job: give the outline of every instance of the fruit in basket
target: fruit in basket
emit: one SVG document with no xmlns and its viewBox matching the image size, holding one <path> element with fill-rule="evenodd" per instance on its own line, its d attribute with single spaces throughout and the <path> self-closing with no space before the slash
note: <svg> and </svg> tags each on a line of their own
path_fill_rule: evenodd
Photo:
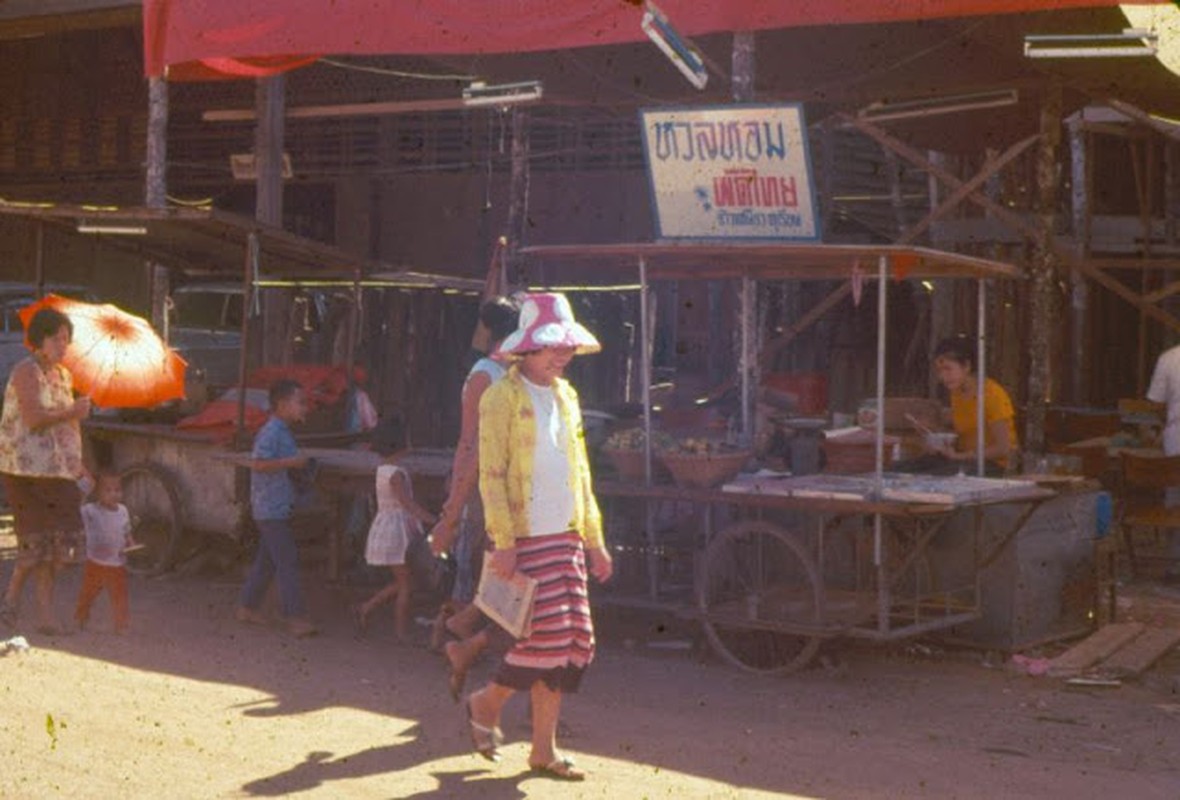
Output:
<svg viewBox="0 0 1180 800">
<path fill-rule="evenodd" d="M 679 486 L 689 488 L 712 488 L 729 480 L 739 473 L 750 457 L 750 451 L 719 440 L 700 437 L 686 437 L 678 442 L 676 448 L 661 453 L 661 459 Z"/>
<path fill-rule="evenodd" d="M 631 450 L 644 450 L 646 439 L 644 429 L 637 427 L 617 431 L 610 435 L 601 447 L 606 450 L 626 451 Z M 652 437 L 652 445 L 654 450 L 660 451 L 674 449 L 677 443 L 672 437 L 665 433 L 656 430 Z"/>
<path fill-rule="evenodd" d="M 668 448 L 677 455 L 710 456 L 740 452 L 743 449 L 719 440 L 702 437 L 687 437 L 678 441 L 673 448 Z"/>
</svg>

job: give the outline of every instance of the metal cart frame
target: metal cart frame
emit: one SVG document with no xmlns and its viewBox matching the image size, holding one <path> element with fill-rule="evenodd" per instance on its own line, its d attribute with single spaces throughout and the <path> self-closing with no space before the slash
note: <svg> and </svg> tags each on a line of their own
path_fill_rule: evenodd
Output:
<svg viewBox="0 0 1180 800">
<path fill-rule="evenodd" d="M 1004 542 L 1011 538 L 1039 503 L 1054 494 L 1030 484 L 999 499 L 961 504 L 899 502 L 886 499 L 884 464 L 884 414 L 878 414 L 875 441 L 875 468 L 870 489 L 858 499 L 824 499 L 669 488 L 653 485 L 649 280 L 663 278 L 739 281 L 742 312 L 740 373 L 742 433 L 747 442 L 753 440 L 754 286 L 758 280 L 829 280 L 876 281 L 878 306 L 877 379 L 878 408 L 884 408 L 887 316 L 886 288 L 889 278 L 972 278 L 978 281 L 979 312 L 977 337 L 980 395 L 984 384 L 986 280 L 1022 278 L 1020 270 L 1004 263 L 919 247 L 882 245 L 640 243 L 636 244 L 539 246 L 523 249 L 523 257 L 546 266 L 593 265 L 597 270 L 634 269 L 638 276 L 640 297 L 641 360 L 645 441 L 645 479 L 642 487 L 602 482 L 597 491 L 605 498 L 629 498 L 643 503 L 647 596 L 613 599 L 626 605 L 661 609 L 700 621 L 711 644 L 724 659 L 740 667 L 761 672 L 788 672 L 809 662 L 822 639 L 843 635 L 886 641 L 952 627 L 979 617 L 979 571 L 995 553 L 981 553 L 976 540 L 975 577 L 959 597 L 945 591 L 929 593 L 916 576 L 926 547 L 951 515 L 961 508 L 975 508 L 974 538 L 978 539 L 978 510 L 990 502 L 1015 502 L 1027 505 Z M 661 547 L 655 519 L 656 504 L 669 501 L 692 504 L 703 516 L 703 530 L 692 560 L 692 596 L 669 599 L 662 590 L 659 571 Z M 825 538 L 847 519 L 855 520 L 872 535 L 856 537 L 871 546 L 872 577 L 849 613 L 834 613 L 836 588 L 830 585 L 823 566 Z M 728 506 L 748 515 L 719 531 L 712 530 L 715 507 Z M 769 509 L 793 516 L 789 526 L 761 517 Z M 978 431 L 983 440 L 983 404 L 980 396 Z M 812 520 L 814 535 L 800 529 L 801 521 Z M 977 469 L 983 475 L 982 440 Z"/>
</svg>

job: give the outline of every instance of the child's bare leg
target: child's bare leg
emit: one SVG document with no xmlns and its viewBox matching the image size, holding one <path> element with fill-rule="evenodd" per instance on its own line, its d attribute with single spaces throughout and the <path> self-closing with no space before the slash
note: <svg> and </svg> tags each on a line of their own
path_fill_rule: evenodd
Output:
<svg viewBox="0 0 1180 800">
<path fill-rule="evenodd" d="M 4 596 L 4 603 L 12 612 L 14 616 L 17 608 L 19 607 L 23 588 L 27 580 L 33 573 L 37 562 L 26 560 L 17 560 L 14 566 L 12 574 Z"/>
<path fill-rule="evenodd" d="M 443 649 L 453 673 L 465 673 L 488 645 L 488 633 L 486 629 L 482 629 L 473 635 L 465 639 L 455 642 L 448 642 Z"/>
<path fill-rule="evenodd" d="M 41 562 L 34 571 L 35 587 L 35 595 L 37 600 L 39 621 L 39 627 L 56 631 L 59 627 L 54 606 L 55 571 L 54 564 L 47 562 Z"/>
<path fill-rule="evenodd" d="M 359 609 L 362 621 L 366 621 L 369 614 L 375 609 L 387 601 L 393 599 L 398 592 L 398 585 L 396 579 L 375 592 L 370 598 L 360 605 Z"/>
<path fill-rule="evenodd" d="M 474 603 L 470 603 L 449 617 L 444 624 L 449 632 L 460 638 L 466 638 L 470 636 L 475 627 L 479 624 L 479 620 L 482 613 Z"/>
<path fill-rule="evenodd" d="M 410 617 L 410 604 L 412 589 L 412 580 L 408 565 L 403 564 L 391 566 L 394 577 L 394 586 L 396 590 L 395 611 L 395 632 L 399 640 L 405 641 L 408 637 Z"/>
</svg>

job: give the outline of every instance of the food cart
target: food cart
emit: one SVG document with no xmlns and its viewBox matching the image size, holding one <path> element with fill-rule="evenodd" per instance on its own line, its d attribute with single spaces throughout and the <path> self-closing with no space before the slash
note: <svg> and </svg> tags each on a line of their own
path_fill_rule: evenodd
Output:
<svg viewBox="0 0 1180 800">
<path fill-rule="evenodd" d="M 246 308 L 256 307 L 261 288 L 299 285 L 304 282 L 345 287 L 352 295 L 345 363 L 353 363 L 360 292 L 368 286 L 478 293 L 484 287 L 481 281 L 389 269 L 387 265 L 358 258 L 346 252 L 234 214 L 203 208 L 104 208 L 0 202 L 0 215 L 28 222 L 37 231 L 37 286 L 44 285 L 42 245 L 46 229 L 86 236 L 85 230 L 102 231 L 94 240 L 98 245 L 142 257 L 168 269 L 239 275 Z M 251 337 L 250 314 L 243 314 L 235 429 L 230 437 L 153 422 L 132 422 L 96 415 L 82 425 L 88 449 L 102 451 L 106 465 L 120 473 L 124 489 L 124 501 L 136 522 L 135 539 L 146 546 L 129 556 L 130 567 L 143 573 L 160 573 L 172 567 L 180 555 L 185 535 L 220 536 L 240 543 L 249 529 L 249 473 L 242 465 L 249 442 L 246 427 L 246 388 Z M 311 513 L 333 513 L 356 492 L 372 491 L 374 454 L 346 448 L 358 438 L 342 429 L 315 433 L 295 432 L 300 448 L 317 460 L 315 487 L 328 499 Z M 440 481 L 450 470 L 450 454 L 434 450 L 414 453 L 408 462 L 411 473 Z M 339 577 L 341 526 L 330 524 L 318 528 L 329 540 L 329 578 Z"/>
<path fill-rule="evenodd" d="M 888 474 L 883 468 L 884 414 L 876 415 L 875 471 L 865 475 L 743 476 L 721 487 L 689 488 L 660 485 L 653 478 L 650 339 L 641 348 L 644 400 L 644 480 L 597 480 L 595 489 L 603 505 L 608 537 L 616 553 L 620 590 L 610 601 L 633 607 L 667 611 L 701 623 L 711 645 L 724 660 L 747 670 L 772 673 L 792 671 L 811 661 L 821 641 L 842 635 L 885 642 L 953 628 L 982 617 L 980 572 L 990 566 L 1031 517 L 1058 493 L 1030 481 L 965 476 L 937 477 Z M 1017 268 L 993 261 L 910 246 L 643 243 L 639 244 L 531 247 L 522 254 L 550 270 L 591 264 L 598 273 L 634 269 L 639 279 L 641 330 L 649 331 L 649 287 L 653 278 L 741 281 L 741 429 L 746 442 L 752 441 L 753 285 L 757 280 L 851 280 L 877 286 L 877 408 L 884 408 L 887 320 L 886 283 L 893 279 L 970 278 L 979 283 L 979 364 L 984 366 L 986 281 L 1021 277 Z M 952 527 L 956 554 L 966 554 L 966 568 L 942 570 L 931 562 L 931 544 Z"/>
</svg>

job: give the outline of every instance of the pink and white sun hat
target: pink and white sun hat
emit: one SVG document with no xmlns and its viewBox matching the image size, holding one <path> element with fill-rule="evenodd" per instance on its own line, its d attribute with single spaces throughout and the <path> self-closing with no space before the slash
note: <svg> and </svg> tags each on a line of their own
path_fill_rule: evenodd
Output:
<svg viewBox="0 0 1180 800">
<path fill-rule="evenodd" d="M 526 294 L 521 301 L 518 329 L 502 341 L 495 354 L 496 359 L 509 360 L 519 358 L 525 353 L 549 347 L 574 347 L 576 355 L 595 353 L 601 350 L 601 344 L 587 329 L 576 321 L 567 297 L 559 293 Z"/>
</svg>

